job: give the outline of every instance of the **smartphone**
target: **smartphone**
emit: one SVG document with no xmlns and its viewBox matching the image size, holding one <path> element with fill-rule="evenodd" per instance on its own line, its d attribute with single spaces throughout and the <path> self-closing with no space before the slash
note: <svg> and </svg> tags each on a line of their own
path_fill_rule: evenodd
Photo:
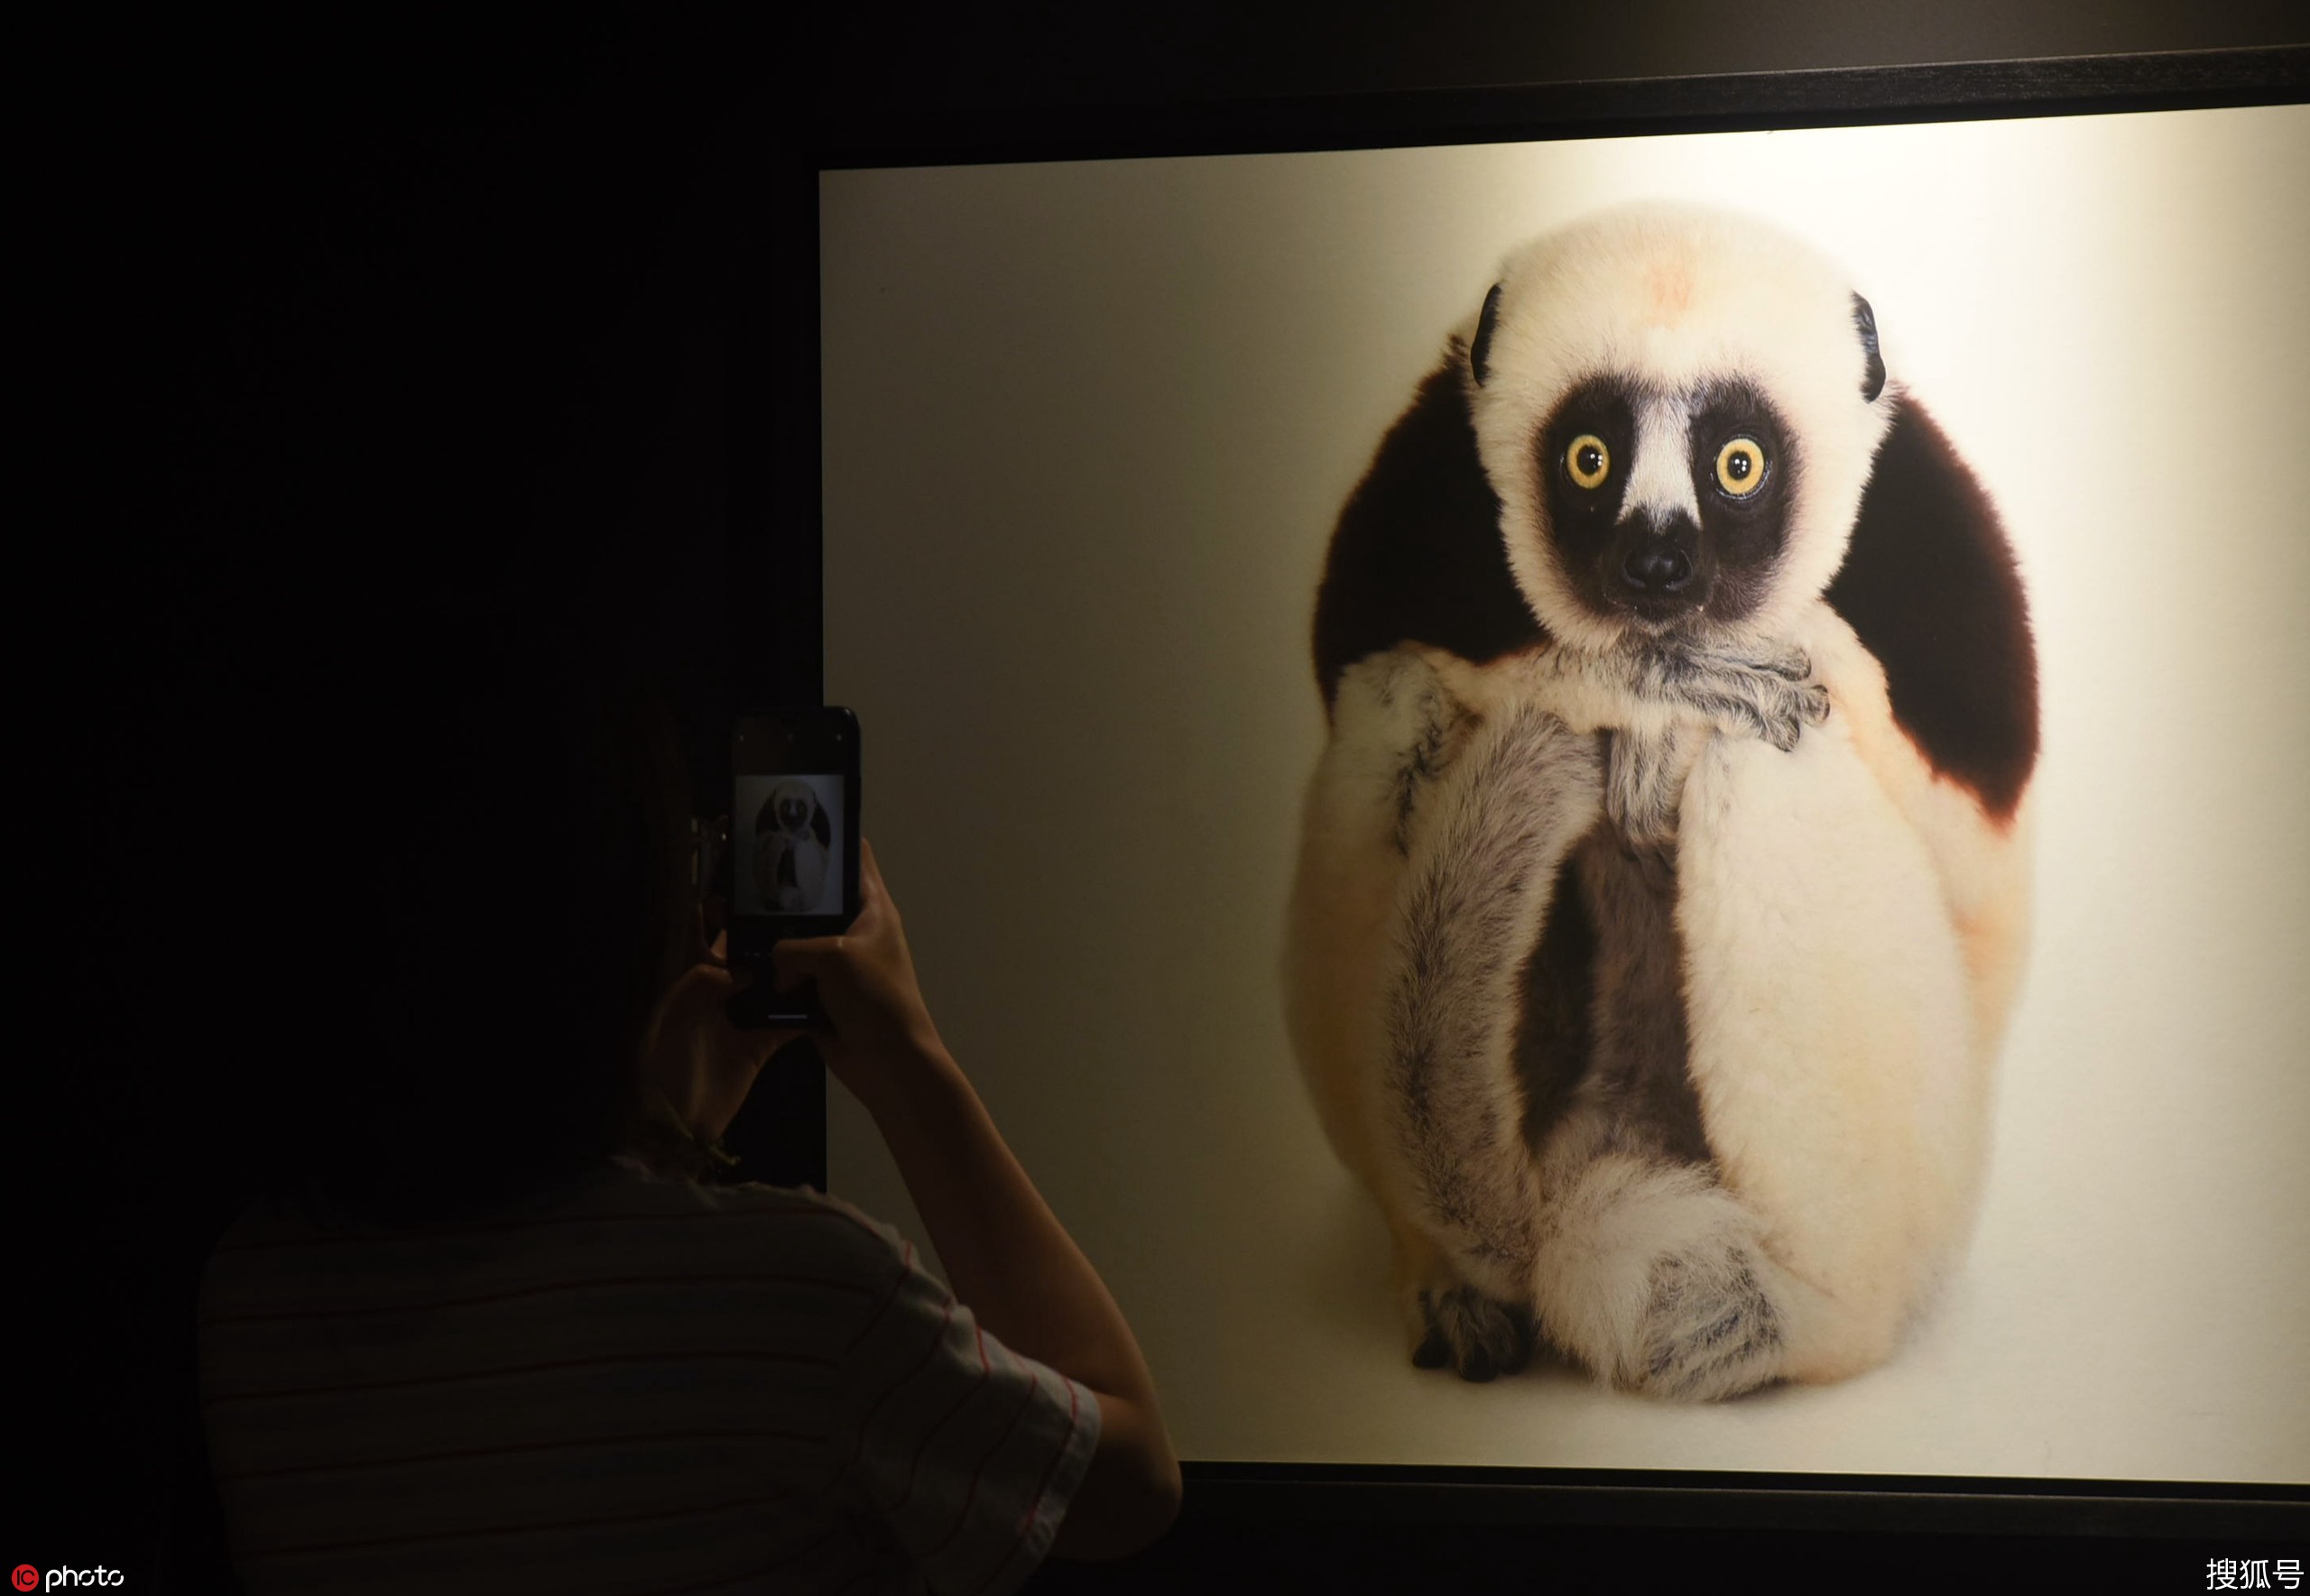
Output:
<svg viewBox="0 0 2310 1596">
<path fill-rule="evenodd" d="M 725 881 L 728 961 L 734 968 L 762 974 L 731 999 L 732 1022 L 751 1028 L 822 1025 L 824 1017 L 808 988 L 781 994 L 770 989 L 771 950 L 781 941 L 836 935 L 848 928 L 859 911 L 860 736 L 856 716 L 845 707 L 826 707 L 746 712 L 735 718 L 732 744 L 733 798 Z"/>
</svg>

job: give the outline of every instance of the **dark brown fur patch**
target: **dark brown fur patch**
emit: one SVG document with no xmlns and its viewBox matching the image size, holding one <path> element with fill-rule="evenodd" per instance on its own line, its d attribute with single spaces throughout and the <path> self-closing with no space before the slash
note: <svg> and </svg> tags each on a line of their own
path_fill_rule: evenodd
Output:
<svg viewBox="0 0 2310 1596">
<path fill-rule="evenodd" d="M 1525 1101 L 1525 1144 L 1536 1157 L 1584 1084 L 1612 1119 L 1615 1142 L 1684 1163 L 1708 1165 L 1712 1156 L 1689 1067 L 1681 993 L 1669 994 L 1674 1046 L 1622 1063 L 1610 1080 L 1591 1080 L 1597 1071 L 1599 963 L 1607 937 L 1659 936 L 1669 945 L 1668 959 L 1681 971 L 1683 948 L 1673 921 L 1673 867 L 1630 858 L 1617 835 L 1603 829 L 1592 832 L 1567 855 L 1554 881 L 1543 933 L 1526 966 L 1514 1062 Z M 1660 872 L 1650 890 L 1660 900 L 1658 918 L 1614 925 L 1600 925 L 1598 883 L 1603 872 L 1629 872 L 1640 877 Z M 1612 955 L 1627 964 L 1631 957 L 1625 951 Z"/>
<path fill-rule="evenodd" d="M 1573 855 L 1596 945 L 1591 994 L 1591 1095 L 1609 1115 L 1616 1144 L 1657 1152 L 1677 1162 L 1705 1165 L 1712 1159 L 1699 1102 L 1689 1072 L 1690 1042 L 1685 991 L 1686 956 L 1675 914 L 1678 892 L 1673 853 L 1630 849 L 1608 826 L 1591 832 Z"/>
<path fill-rule="evenodd" d="M 1527 964 L 1515 1061 L 1526 1103 L 1524 1132 L 1527 1145 L 1535 1155 L 1570 1102 L 1571 1093 L 1587 1067 L 1593 1044 L 1591 1007 L 1598 936 L 1586 908 L 1576 873 L 1578 851 L 1568 853 L 1554 881 L 1542 935 Z"/>
<path fill-rule="evenodd" d="M 2010 819 L 2033 770 L 2039 745 L 2037 664 L 2025 594 L 1998 515 L 1978 481 L 1925 410 L 1905 398 L 1877 459 L 1847 556 L 1825 597 L 1885 669 L 1893 716 L 1936 771 L 1965 785 L 1995 819 Z"/>
<path fill-rule="evenodd" d="M 1315 613 L 1314 652 L 1317 680 L 1328 711 L 1341 674 L 1355 661 L 1408 641 L 1429 644 L 1481 664 L 1544 641 L 1546 635 L 1520 597 L 1502 544 L 1499 502 L 1483 469 L 1460 374 L 1465 357 L 1455 343 L 1443 364 L 1424 382 L 1413 402 L 1384 438 L 1367 473 L 1344 506 L 1332 540 Z"/>
</svg>

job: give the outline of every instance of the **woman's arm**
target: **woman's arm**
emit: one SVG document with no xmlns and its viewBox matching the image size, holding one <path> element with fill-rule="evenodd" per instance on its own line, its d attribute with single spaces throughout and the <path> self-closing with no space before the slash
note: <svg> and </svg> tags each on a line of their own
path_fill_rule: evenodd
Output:
<svg viewBox="0 0 2310 1596">
<path fill-rule="evenodd" d="M 780 987 L 812 981 L 832 1029 L 817 1038 L 827 1066 L 873 1116 L 928 1228 L 956 1295 L 1002 1342 L 1088 1386 L 1100 1400 L 1102 1428 L 1098 1446 L 1059 1530 L 1054 1549 L 1061 1555 L 1093 1558 L 1125 1555 L 1160 1536 L 1178 1511 L 1181 1477 L 1144 1359 L 1117 1305 L 1004 1142 L 980 1099 L 938 1037 L 919 993 L 898 914 L 868 847 L 861 858 L 862 913 L 845 936 L 781 945 L 775 954 Z"/>
</svg>

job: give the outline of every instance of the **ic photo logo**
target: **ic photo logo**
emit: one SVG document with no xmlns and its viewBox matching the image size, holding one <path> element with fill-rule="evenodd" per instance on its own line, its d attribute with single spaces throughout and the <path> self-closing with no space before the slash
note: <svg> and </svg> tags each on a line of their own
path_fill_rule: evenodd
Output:
<svg viewBox="0 0 2310 1596">
<path fill-rule="evenodd" d="M 28 1564 L 14 1566 L 11 1574 L 11 1585 L 15 1591 L 25 1592 L 38 1590 L 45 1591 L 87 1586 L 117 1586 L 125 1583 L 123 1572 L 100 1566 L 83 1570 L 53 1567 L 45 1573 Z"/>
</svg>

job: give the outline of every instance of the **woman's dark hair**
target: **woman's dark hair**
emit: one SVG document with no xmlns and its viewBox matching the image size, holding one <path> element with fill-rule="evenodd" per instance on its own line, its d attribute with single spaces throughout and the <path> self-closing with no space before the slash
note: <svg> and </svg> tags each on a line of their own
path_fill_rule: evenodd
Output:
<svg viewBox="0 0 2310 1596">
<path fill-rule="evenodd" d="M 303 871 L 331 911 L 319 1036 L 294 1038 L 274 1066 L 262 1185 L 299 1201 L 320 1222 L 409 1225 L 473 1216 L 583 1172 L 633 1139 L 641 1114 L 635 1067 L 656 1001 L 695 955 L 688 767 L 666 696 L 610 636 L 573 625 L 544 625 L 485 614 L 408 618 L 424 632 L 393 650 L 362 697 L 366 718 L 326 729 L 336 741 L 317 830 L 336 840 Z"/>
</svg>

